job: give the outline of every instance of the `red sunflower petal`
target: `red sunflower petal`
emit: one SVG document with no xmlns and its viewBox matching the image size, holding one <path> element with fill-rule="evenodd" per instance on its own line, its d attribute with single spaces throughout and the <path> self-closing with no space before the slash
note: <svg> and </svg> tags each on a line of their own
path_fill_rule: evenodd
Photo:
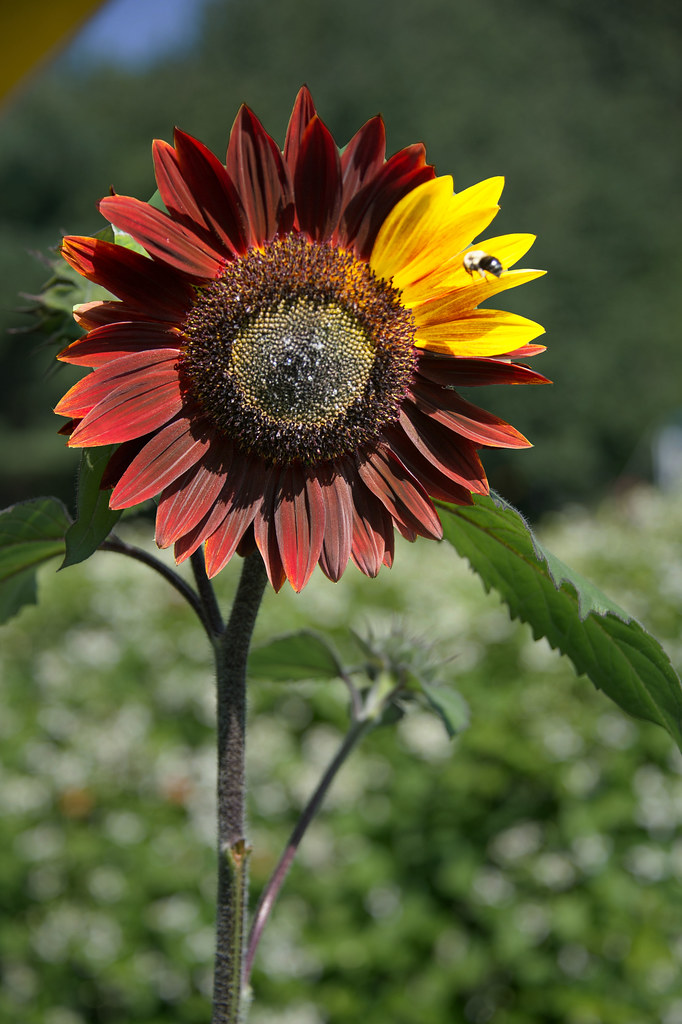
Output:
<svg viewBox="0 0 682 1024">
<path fill-rule="evenodd" d="M 209 227 L 196 201 L 181 172 L 176 151 L 171 145 L 163 140 L 155 139 L 152 147 L 155 175 L 161 198 L 170 215 L 189 226 L 191 224 L 205 229 Z"/>
<path fill-rule="evenodd" d="M 174 314 L 170 314 L 163 317 L 155 316 L 146 310 L 142 310 L 126 303 L 113 300 L 111 301 L 95 301 L 74 306 L 73 313 L 74 319 L 78 325 L 88 331 L 103 326 L 121 322 L 147 322 L 156 321 L 158 326 L 162 329 L 167 329 L 168 322 L 175 322 L 178 317 Z"/>
<path fill-rule="evenodd" d="M 238 192 L 225 168 L 214 154 L 200 142 L 179 129 L 175 129 L 174 138 L 179 168 L 206 222 L 217 236 L 232 252 L 243 253 L 248 249 L 249 243 L 248 221 Z"/>
<path fill-rule="evenodd" d="M 252 243 L 259 246 L 273 238 L 275 234 L 289 231 L 293 227 L 295 210 L 292 185 L 280 151 L 273 139 L 266 133 L 261 123 L 247 106 L 242 106 L 233 125 L 228 146 L 226 164 L 227 171 L 239 191 L 249 221 Z"/>
<path fill-rule="evenodd" d="M 148 442 L 121 477 L 110 498 L 110 508 L 121 509 L 140 503 L 157 494 L 198 462 L 209 446 L 210 440 L 206 435 L 198 438 L 196 425 L 189 419 L 179 418 L 162 429 Z"/>
<path fill-rule="evenodd" d="M 392 208 L 408 193 L 418 185 L 435 177 L 434 167 L 425 163 L 425 147 L 419 143 L 397 152 L 387 161 L 376 175 L 355 196 L 344 211 L 338 233 L 341 244 L 350 245 L 360 258 L 368 259 L 380 228 Z"/>
<path fill-rule="evenodd" d="M 375 577 L 383 564 L 391 564 L 393 555 L 394 543 L 394 520 L 383 504 L 357 479 L 352 483 L 353 503 L 353 533 L 351 559 L 358 569 L 369 577 Z"/>
<path fill-rule="evenodd" d="M 338 150 L 331 134 L 319 117 L 315 116 L 309 123 L 302 137 L 294 177 L 297 219 L 300 229 L 308 234 L 312 241 L 324 241 L 331 236 L 338 223 L 341 198 L 341 171 Z"/>
<path fill-rule="evenodd" d="M 344 572 L 350 557 L 353 538 L 353 495 L 349 481 L 341 466 L 332 465 L 327 473 L 322 473 L 320 481 L 325 509 L 325 530 L 319 561 L 321 569 L 330 580 L 337 582 Z"/>
<path fill-rule="evenodd" d="M 473 443 L 426 416 L 415 407 L 405 402 L 400 414 L 400 427 L 411 443 L 423 457 L 429 461 L 441 472 L 473 493 L 488 494 L 489 490 L 486 475 Z"/>
<path fill-rule="evenodd" d="M 236 455 L 220 499 L 224 512 L 223 518 L 213 530 L 206 541 L 205 552 L 207 574 L 212 578 L 225 566 L 236 550 L 244 534 L 251 525 L 258 514 L 261 506 L 266 485 L 266 470 L 263 460 Z"/>
<path fill-rule="evenodd" d="M 193 553 L 197 548 L 220 528 L 234 504 L 236 496 L 241 494 L 242 483 L 248 485 L 250 462 L 237 452 L 233 450 L 229 471 L 220 492 L 210 508 L 205 513 L 204 517 L 186 531 L 188 532 L 176 540 L 174 552 L 176 559 L 179 563 Z M 249 503 L 240 498 L 240 508 L 245 508 Z"/>
<path fill-rule="evenodd" d="M 147 434 L 121 444 L 115 449 L 106 466 L 100 482 L 100 490 L 109 490 L 116 486 L 123 474 L 141 450 L 150 439 L 151 435 Z"/>
<path fill-rule="evenodd" d="M 184 349 L 184 338 L 177 330 L 154 323 L 123 322 L 98 327 L 82 338 L 69 345 L 58 354 L 57 358 L 66 363 L 91 367 L 97 367 L 112 360 L 137 352 L 150 351 L 156 349 L 170 350 L 177 344 L 177 355 Z"/>
<path fill-rule="evenodd" d="M 274 526 L 283 567 L 289 581 L 296 592 L 300 592 L 310 578 L 320 555 L 325 531 L 325 506 L 319 481 L 315 476 L 307 474 L 301 467 L 294 464 L 284 469 L 280 477 L 278 493 L 274 505 Z"/>
<path fill-rule="evenodd" d="M 286 574 L 279 549 L 275 525 L 275 505 L 279 483 L 276 475 L 272 472 L 264 493 L 262 503 L 253 520 L 254 539 L 263 559 L 270 582 L 276 592 L 280 590 L 286 578 Z"/>
<path fill-rule="evenodd" d="M 436 511 L 425 490 L 392 452 L 388 448 L 384 450 L 379 449 L 358 466 L 358 472 L 365 485 L 379 498 L 394 519 L 420 535 L 438 539 L 442 538 L 442 527 Z"/>
<path fill-rule="evenodd" d="M 80 423 L 71 436 L 69 444 L 74 447 L 96 446 L 126 441 L 157 429 L 162 426 L 180 411 L 182 403 L 178 382 L 174 381 L 157 387 L 144 394 L 135 395 L 114 393 L 107 399 L 97 405 Z"/>
<path fill-rule="evenodd" d="M 420 360 L 417 371 L 418 375 L 438 385 L 459 387 L 501 384 L 536 384 L 549 383 L 547 378 L 523 364 L 511 363 L 493 358 L 462 358 L 424 354 Z"/>
<path fill-rule="evenodd" d="M 223 488 L 231 459 L 231 452 L 225 444 L 222 463 L 216 463 L 206 459 L 199 465 L 193 466 L 165 488 L 158 505 L 156 520 L 156 543 L 161 548 L 167 547 L 192 529 L 209 513 Z"/>
<path fill-rule="evenodd" d="M 297 162 L 301 140 L 306 128 L 316 113 L 315 107 L 308 87 L 304 85 L 299 91 L 292 112 L 287 129 L 283 152 L 285 161 L 293 177 Z"/>
<path fill-rule="evenodd" d="M 511 352 L 505 354 L 505 358 L 513 359 L 522 358 L 528 358 L 546 351 L 546 346 L 538 344 L 528 344 Z"/>
<path fill-rule="evenodd" d="M 411 543 L 415 542 L 418 536 L 418 534 L 413 530 L 407 527 L 403 524 L 399 522 L 396 522 L 396 528 L 405 539 Z M 383 564 L 390 566 L 392 563 L 392 558 L 389 563 L 385 554 Z"/>
<path fill-rule="evenodd" d="M 253 528 L 253 525 L 250 525 L 242 536 L 234 552 L 241 557 L 247 557 L 257 551 Z"/>
<path fill-rule="evenodd" d="M 158 353 L 142 353 L 125 357 L 96 371 L 80 383 L 83 402 L 88 403 L 105 389 L 107 395 L 97 402 L 83 418 L 72 434 L 69 442 L 70 446 L 94 446 L 128 441 L 157 429 L 174 417 L 182 409 L 183 400 L 179 378 L 173 367 L 176 357 L 174 352 L 166 365 L 151 364 L 150 357 Z M 137 360 L 140 364 L 136 370 L 130 370 L 131 360 Z M 64 402 L 80 386 L 76 385 L 65 397 Z M 145 356 L 149 364 L 146 368 L 140 360 Z M 74 394 L 73 401 L 79 401 L 78 394 Z"/>
<path fill-rule="evenodd" d="M 489 412 L 466 401 L 453 390 L 441 388 L 427 383 L 415 382 L 412 390 L 415 403 L 430 418 L 461 434 L 477 445 L 482 445 L 505 448 L 516 448 L 531 447 L 530 443 L 516 428 Z"/>
<path fill-rule="evenodd" d="M 414 477 L 419 480 L 430 497 L 447 501 L 460 505 L 471 505 L 473 501 L 470 490 L 460 483 L 445 475 L 429 460 L 414 447 L 399 426 L 394 426 L 384 431 L 384 435 L 389 442 L 390 446 L 400 460 Z"/>
<path fill-rule="evenodd" d="M 113 364 L 108 364 L 78 381 L 63 397 L 54 409 L 58 415 L 73 416 L 82 416 L 89 412 L 115 389 L 129 389 L 133 392 L 163 383 L 177 377 L 175 366 L 177 362 L 177 351 L 164 349 L 154 352 L 142 352 L 122 357 Z"/>
<path fill-rule="evenodd" d="M 379 114 L 364 124 L 348 143 L 341 155 L 341 168 L 343 185 L 342 210 L 364 184 L 378 173 L 384 164 L 386 141 L 384 121 Z"/>
<path fill-rule="evenodd" d="M 172 320 L 176 321 L 184 318 L 194 299 L 194 293 L 190 282 L 182 275 L 170 267 L 123 246 L 93 238 L 67 235 L 63 240 L 61 252 L 66 261 L 83 276 L 107 289 L 136 308 L 145 311 L 150 319 Z"/>
<path fill-rule="evenodd" d="M 155 258 L 190 276 L 212 280 L 220 276 L 226 260 L 213 250 L 209 249 L 199 236 L 189 229 L 175 222 L 172 218 L 148 204 L 131 197 L 115 195 L 103 198 L 99 204 L 99 210 L 105 218 L 121 230 L 127 232 Z"/>
</svg>

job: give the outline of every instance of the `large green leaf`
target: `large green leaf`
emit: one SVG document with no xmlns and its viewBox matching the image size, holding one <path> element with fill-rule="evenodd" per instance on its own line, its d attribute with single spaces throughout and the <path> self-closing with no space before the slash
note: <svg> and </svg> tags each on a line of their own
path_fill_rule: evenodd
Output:
<svg viewBox="0 0 682 1024">
<path fill-rule="evenodd" d="M 332 679 L 342 676 L 343 669 L 333 648 L 318 634 L 310 630 L 301 631 L 279 637 L 252 651 L 249 657 L 249 672 L 254 676 L 273 681 L 291 681 L 317 679 Z"/>
<path fill-rule="evenodd" d="M 455 507 L 439 503 L 445 537 L 479 574 L 487 590 L 495 589 L 508 605 L 512 616 L 528 623 L 535 638 L 546 637 L 550 644 L 570 658 L 578 672 L 586 675 L 625 711 L 634 716 L 654 722 L 666 728 L 682 749 L 682 687 L 669 659 L 657 641 L 636 621 L 592 584 L 542 547 L 520 515 L 511 507 L 487 497 L 476 497 L 473 507 Z"/>
<path fill-rule="evenodd" d="M 100 490 L 101 478 L 113 450 L 113 446 L 104 446 L 82 450 L 78 482 L 77 520 L 70 526 L 65 537 L 65 557 L 61 568 L 76 564 L 90 557 L 112 530 L 122 514 L 122 510 L 110 510 L 109 505 L 109 492 Z"/>
<path fill-rule="evenodd" d="M 24 605 L 37 602 L 35 571 L 43 563 L 56 556 L 63 555 L 65 548 L 65 534 L 71 523 L 69 515 L 61 502 L 55 498 L 39 498 L 19 504 L 0 512 L 0 622 L 4 622 L 13 615 Z"/>
</svg>

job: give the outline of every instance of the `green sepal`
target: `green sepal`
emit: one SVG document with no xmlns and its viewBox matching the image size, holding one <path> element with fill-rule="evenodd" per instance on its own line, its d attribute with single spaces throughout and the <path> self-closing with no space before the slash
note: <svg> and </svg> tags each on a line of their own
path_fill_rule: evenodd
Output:
<svg viewBox="0 0 682 1024">
<path fill-rule="evenodd" d="M 422 682 L 420 688 L 428 705 L 432 709 L 442 722 L 449 737 L 453 738 L 468 727 L 470 718 L 468 704 L 459 692 L 443 685 L 426 684 Z"/>
<path fill-rule="evenodd" d="M 122 514 L 122 510 L 110 510 L 109 505 L 109 492 L 100 489 L 101 479 L 115 446 L 103 446 L 82 450 L 78 480 L 77 519 L 69 528 L 65 537 L 65 556 L 61 568 L 65 568 L 83 561 L 93 554 L 115 526 Z"/>
<path fill-rule="evenodd" d="M 148 204 L 154 208 L 162 212 L 167 213 L 167 209 L 161 197 L 160 191 L 157 189 L 152 196 L 148 201 Z"/>
</svg>

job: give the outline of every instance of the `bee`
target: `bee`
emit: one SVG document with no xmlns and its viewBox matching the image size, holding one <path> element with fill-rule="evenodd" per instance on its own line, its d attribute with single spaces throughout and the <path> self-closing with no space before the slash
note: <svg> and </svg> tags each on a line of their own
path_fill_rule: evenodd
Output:
<svg viewBox="0 0 682 1024">
<path fill-rule="evenodd" d="M 504 269 L 500 261 L 494 256 L 490 255 L 482 250 L 473 250 L 466 253 L 463 260 L 464 269 L 472 276 L 477 271 L 481 278 L 486 280 L 486 271 L 499 279 Z"/>
</svg>

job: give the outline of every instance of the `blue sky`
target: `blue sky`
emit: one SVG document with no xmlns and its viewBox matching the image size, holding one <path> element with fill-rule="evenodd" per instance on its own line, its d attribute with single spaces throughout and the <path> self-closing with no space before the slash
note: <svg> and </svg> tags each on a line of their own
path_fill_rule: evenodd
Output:
<svg viewBox="0 0 682 1024">
<path fill-rule="evenodd" d="M 67 58 L 90 62 L 109 61 L 133 67 L 139 67 L 191 46 L 196 39 L 201 22 L 201 11 L 207 0 L 108 0 L 86 24 L 67 50 Z"/>
</svg>

